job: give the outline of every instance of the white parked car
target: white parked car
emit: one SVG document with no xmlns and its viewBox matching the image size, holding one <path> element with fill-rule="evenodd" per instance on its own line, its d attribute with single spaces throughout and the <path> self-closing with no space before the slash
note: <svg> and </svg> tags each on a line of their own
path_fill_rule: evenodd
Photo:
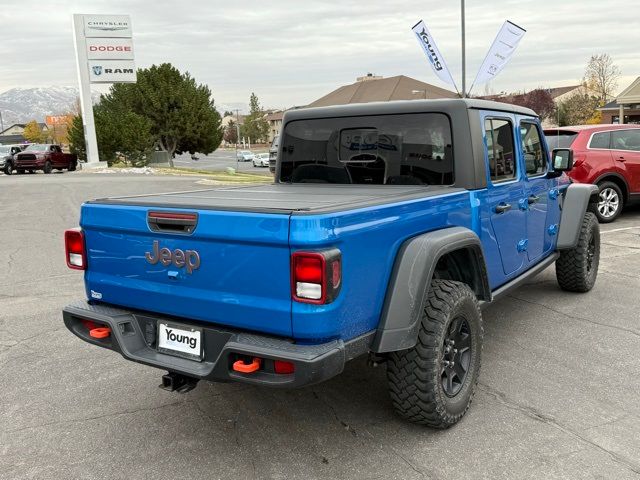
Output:
<svg viewBox="0 0 640 480">
<path fill-rule="evenodd" d="M 268 152 L 266 153 L 260 153 L 255 155 L 253 159 L 253 166 L 256 167 L 268 167 L 269 165 L 269 158 L 270 154 Z"/>
<path fill-rule="evenodd" d="M 237 160 L 243 162 L 247 161 L 251 161 L 253 160 L 255 155 L 250 151 L 246 150 L 242 150 L 237 152 Z"/>
</svg>

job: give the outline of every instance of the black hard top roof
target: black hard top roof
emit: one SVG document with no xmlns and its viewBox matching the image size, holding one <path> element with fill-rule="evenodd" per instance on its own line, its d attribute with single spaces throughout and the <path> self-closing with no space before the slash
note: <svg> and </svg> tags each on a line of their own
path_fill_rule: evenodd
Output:
<svg viewBox="0 0 640 480">
<path fill-rule="evenodd" d="M 499 111 L 537 117 L 536 113 L 531 109 L 510 104 L 486 100 L 476 99 L 453 99 L 415 100 L 408 100 L 381 102 L 376 102 L 298 109 L 285 112 L 285 121 L 316 118 L 389 114 L 431 112 L 446 112 L 460 111 L 466 109 L 478 109 Z"/>
</svg>

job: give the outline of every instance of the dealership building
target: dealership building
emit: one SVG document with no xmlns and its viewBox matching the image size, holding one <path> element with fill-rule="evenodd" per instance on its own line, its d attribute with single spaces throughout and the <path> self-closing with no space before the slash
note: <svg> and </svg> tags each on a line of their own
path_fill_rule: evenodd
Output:
<svg viewBox="0 0 640 480">
<path fill-rule="evenodd" d="M 619 123 L 632 124 L 640 124 L 640 77 L 639 77 L 617 96 L 617 98 L 600 108 L 602 115 L 601 124 Z M 619 120 L 622 118 L 622 122 Z"/>
</svg>

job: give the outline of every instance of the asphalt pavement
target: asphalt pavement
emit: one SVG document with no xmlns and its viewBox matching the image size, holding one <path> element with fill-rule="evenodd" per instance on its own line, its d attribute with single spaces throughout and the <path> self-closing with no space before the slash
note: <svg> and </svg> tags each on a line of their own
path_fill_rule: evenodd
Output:
<svg viewBox="0 0 640 480">
<path fill-rule="evenodd" d="M 81 202 L 96 197 L 202 188 L 194 177 L 101 175 L 77 172 L 48 175 L 0 176 L 0 238 L 4 247 L 0 288 L 0 476 L 5 479 L 253 479 L 471 479 L 640 478 L 640 208 L 628 211 L 615 223 L 602 226 L 602 257 L 596 286 L 589 294 L 569 294 L 557 288 L 553 267 L 484 311 L 485 341 L 479 387 L 468 415 L 455 427 L 441 432 L 405 423 L 394 414 L 387 392 L 384 367 L 370 368 L 363 358 L 348 364 L 344 373 L 326 383 L 290 392 L 237 384 L 201 384 L 193 391 L 183 395 L 159 390 L 161 371 L 126 361 L 116 353 L 83 343 L 64 327 L 60 311 L 65 304 L 84 296 L 82 273 L 66 269 L 63 251 L 63 230 L 77 225 Z"/>
</svg>

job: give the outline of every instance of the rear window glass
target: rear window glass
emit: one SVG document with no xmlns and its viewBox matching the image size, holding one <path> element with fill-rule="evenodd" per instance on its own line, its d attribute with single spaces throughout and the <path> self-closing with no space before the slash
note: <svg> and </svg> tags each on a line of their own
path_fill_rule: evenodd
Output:
<svg viewBox="0 0 640 480">
<path fill-rule="evenodd" d="M 437 113 L 422 113 L 416 114 L 384 115 L 302 120 L 288 122 L 280 138 L 282 155 L 280 177 L 281 182 L 296 183 L 372 184 L 403 185 L 451 185 L 454 180 L 453 155 L 451 141 L 451 129 L 448 116 Z"/>
<path fill-rule="evenodd" d="M 513 127 L 510 121 L 498 118 L 487 118 L 485 121 L 485 138 L 490 176 L 492 183 L 496 183 L 511 180 L 516 177 L 516 172 L 517 164 L 515 160 L 514 149 Z"/>
<path fill-rule="evenodd" d="M 610 146 L 610 132 L 601 132 L 599 133 L 595 133 L 591 139 L 589 144 L 589 148 L 595 148 L 608 149 Z"/>
<path fill-rule="evenodd" d="M 549 131 L 545 131 L 544 135 L 547 141 L 547 143 L 550 149 L 559 148 L 570 148 L 574 140 L 577 138 L 578 134 L 574 132 L 558 130 L 551 130 Z"/>
</svg>

